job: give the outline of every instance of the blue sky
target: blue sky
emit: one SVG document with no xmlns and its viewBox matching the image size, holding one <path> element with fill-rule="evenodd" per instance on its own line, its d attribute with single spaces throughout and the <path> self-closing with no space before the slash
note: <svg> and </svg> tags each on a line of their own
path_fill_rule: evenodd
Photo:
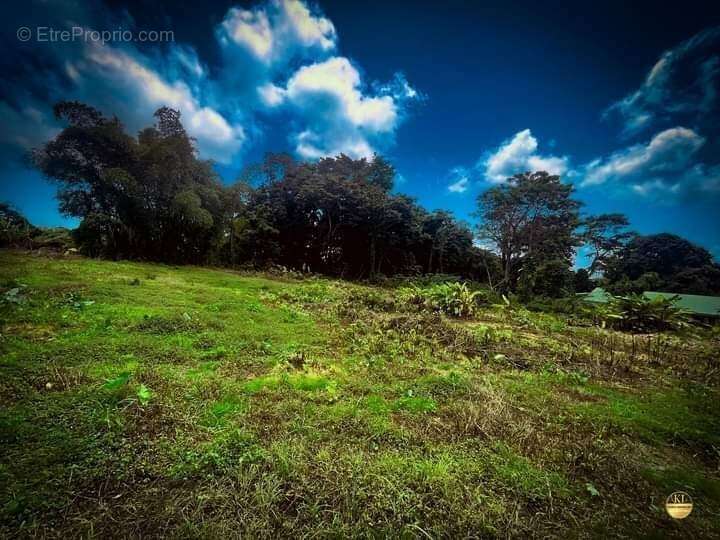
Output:
<svg viewBox="0 0 720 540">
<path fill-rule="evenodd" d="M 378 151 L 388 156 L 398 169 L 397 190 L 414 196 L 429 209 L 443 208 L 472 223 L 477 194 L 520 171 L 546 169 L 575 184 L 586 213 L 626 212 L 634 230 L 643 233 L 668 231 L 680 234 L 720 254 L 720 8 L 688 1 L 672 10 L 659 10 L 657 3 L 600 2 L 587 5 L 546 2 L 307 2 L 284 0 L 244 3 L 206 1 L 192 5 L 143 1 L 46 2 L 22 1 L 4 8 L 0 92 L 1 199 L 11 201 L 39 225 L 73 224 L 58 214 L 52 187 L 24 164 L 23 155 L 61 129 L 52 117 L 51 104 L 61 99 L 78 99 L 119 117 L 132 132 L 152 123 L 152 112 L 162 104 L 178 108 L 203 157 L 214 159 L 224 182 L 232 182 L 244 165 L 259 160 L 266 151 L 287 151 L 307 160 L 343 152 L 357 158 Z M 103 43 L 87 33 L 69 40 L 49 41 L 48 30 L 107 31 L 172 31 L 172 42 L 125 41 L 113 36 Z M 32 39 L 19 41 L 19 27 L 28 27 Z"/>
</svg>

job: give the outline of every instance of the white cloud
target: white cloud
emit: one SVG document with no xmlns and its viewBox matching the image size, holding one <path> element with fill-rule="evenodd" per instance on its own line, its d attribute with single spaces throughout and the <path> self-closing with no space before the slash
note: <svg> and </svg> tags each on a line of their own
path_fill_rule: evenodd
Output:
<svg viewBox="0 0 720 540">
<path fill-rule="evenodd" d="M 200 156 L 231 164 L 262 130 L 282 129 L 300 157 L 313 159 L 340 153 L 363 158 L 390 146 L 407 110 L 407 102 L 423 98 L 400 73 L 395 75 L 388 84 L 380 85 L 366 78 L 355 64 L 337 53 L 337 35 L 333 23 L 313 5 L 301 0 L 262 0 L 252 8 L 232 7 L 214 30 L 222 53 L 211 71 L 192 46 L 176 44 L 138 49 L 131 43 L 72 42 L 65 47 L 42 47 L 47 69 L 38 74 L 31 70 L 22 85 L 9 82 L 8 97 L 0 106 L 13 121 L 0 137 L 14 146 L 33 147 L 45 141 L 62 126 L 53 117 L 47 104 L 64 99 L 79 100 L 110 115 L 116 115 L 131 133 L 148 126 L 156 109 L 165 105 L 180 111 L 188 133 L 196 139 Z M 90 29 L 105 22 L 83 11 L 71 20 Z M 127 14 L 126 27 L 135 25 Z M 64 83 L 47 86 L 49 80 Z M 67 22 L 56 21 L 58 28 Z"/>
<path fill-rule="evenodd" d="M 512 139 L 505 142 L 494 152 L 478 164 L 479 168 L 484 168 L 484 173 L 487 180 L 493 183 L 503 183 L 512 175 L 529 171 L 545 171 L 554 175 L 563 175 L 568 169 L 568 157 L 542 156 L 537 153 L 538 143 L 528 128 L 514 135 Z"/>
<path fill-rule="evenodd" d="M 448 186 L 448 190 L 453 193 L 464 193 L 469 187 L 469 180 L 467 177 L 463 177 Z"/>
<path fill-rule="evenodd" d="M 648 143 L 635 145 L 614 153 L 606 159 L 597 159 L 587 165 L 584 172 L 583 186 L 602 184 L 608 181 L 617 180 L 631 180 L 641 178 L 652 178 L 680 172 L 687 168 L 695 154 L 704 143 L 705 139 L 693 131 L 683 127 L 677 127 L 658 133 Z M 657 184 L 658 177 L 650 181 L 644 181 L 637 185 L 646 187 L 639 187 L 634 191 L 639 192 L 648 191 L 649 187 Z"/>
<path fill-rule="evenodd" d="M 318 46 L 324 50 L 330 50 L 334 48 L 336 43 L 336 35 L 334 26 L 330 20 L 321 16 L 314 16 L 303 2 L 296 0 L 283 0 L 274 4 L 280 5 L 280 11 L 287 25 L 296 35 L 301 44 L 306 47 Z"/>
<path fill-rule="evenodd" d="M 327 60 L 300 67 L 288 80 L 286 88 L 276 91 L 284 96 L 294 112 L 303 120 L 307 127 L 301 132 L 295 135 L 296 151 L 300 156 L 311 159 L 323 156 L 344 153 L 352 157 L 370 157 L 375 150 L 374 143 L 383 141 L 392 136 L 400 121 L 400 108 L 408 93 L 407 89 L 402 89 L 403 95 L 371 94 L 364 93 L 360 73 L 346 57 L 332 57 Z"/>
<path fill-rule="evenodd" d="M 450 193 L 463 193 L 469 189 L 471 185 L 470 176 L 471 172 L 467 167 L 459 166 L 450 170 L 448 176 L 448 184 L 447 188 Z"/>
<path fill-rule="evenodd" d="M 144 124 L 158 107 L 167 106 L 177 109 L 182 113 L 189 133 L 196 138 L 201 155 L 226 163 L 230 162 L 236 152 L 240 150 L 246 138 L 245 131 L 240 124 L 232 123 L 216 110 L 202 103 L 185 82 L 181 80 L 170 82 L 166 80 L 156 71 L 146 65 L 143 58 L 98 42 L 91 42 L 86 45 L 84 59 L 71 67 L 78 73 L 80 86 L 91 86 L 97 91 L 102 89 L 115 96 L 117 109 L 126 111 L 125 117 L 136 118 Z"/>
<path fill-rule="evenodd" d="M 389 84 L 372 86 L 365 81 L 357 67 L 345 57 L 336 54 L 337 36 L 332 22 L 300 0 L 270 0 L 251 9 L 232 8 L 217 29 L 217 36 L 222 46 L 225 61 L 224 76 L 236 88 L 235 97 L 239 107 L 252 107 L 267 112 L 280 110 L 290 115 L 294 129 L 289 136 L 299 157 L 311 159 L 344 153 L 352 157 L 368 157 L 392 142 L 396 128 L 401 122 L 406 102 L 422 98 L 400 73 Z"/>
<path fill-rule="evenodd" d="M 374 150 L 366 140 L 359 135 L 348 132 L 339 134 L 330 140 L 322 134 L 310 130 L 306 130 L 294 136 L 296 145 L 295 150 L 300 157 L 313 160 L 323 157 L 344 154 L 354 158 L 369 157 L 373 155 Z"/>
<path fill-rule="evenodd" d="M 245 48 L 258 59 L 264 62 L 270 62 L 274 37 L 267 14 L 263 9 L 248 10 L 237 8 L 231 8 L 221 24 L 229 40 L 238 45 Z"/>
<path fill-rule="evenodd" d="M 287 91 L 289 99 L 301 107 L 317 99 L 321 99 L 325 96 L 337 101 L 340 114 L 344 116 L 355 126 L 379 132 L 389 131 L 394 127 L 397 119 L 397 110 L 395 102 L 391 96 L 367 97 L 360 90 L 360 74 L 346 57 L 334 57 L 322 62 L 302 67 L 288 80 Z"/>
<path fill-rule="evenodd" d="M 631 146 L 613 153 L 608 158 L 597 158 L 573 173 L 582 178 L 581 187 L 595 186 L 613 182 L 621 184 L 637 195 L 664 199 L 679 196 L 697 195 L 708 196 L 720 194 L 720 165 L 709 166 L 697 160 L 699 152 L 707 140 L 694 131 L 683 127 L 676 127 L 659 132 L 648 142 Z"/>
<path fill-rule="evenodd" d="M 286 90 L 271 83 L 266 83 L 266 84 L 259 86 L 257 90 L 263 103 L 270 108 L 278 106 L 284 101 L 286 94 Z"/>
<path fill-rule="evenodd" d="M 636 134 L 660 120 L 671 121 L 679 115 L 688 115 L 697 120 L 707 117 L 709 122 L 715 122 L 709 112 L 717 111 L 718 105 L 717 95 L 720 78 L 720 59 L 717 52 L 720 48 L 720 26 L 702 31 L 671 49 L 664 52 L 649 71 L 640 87 L 612 105 L 605 111 L 604 116 L 619 115 L 624 125 L 624 134 L 628 136 Z"/>
<path fill-rule="evenodd" d="M 320 15 L 313 14 L 306 4 L 299 0 L 273 0 L 250 10 L 234 7 L 229 10 L 219 28 L 219 39 L 223 46 L 235 45 L 244 49 L 259 61 L 269 66 L 275 64 L 285 64 L 295 55 L 305 56 L 313 49 L 323 52 L 332 51 L 336 45 L 336 34 L 334 26 L 330 20 Z"/>
</svg>

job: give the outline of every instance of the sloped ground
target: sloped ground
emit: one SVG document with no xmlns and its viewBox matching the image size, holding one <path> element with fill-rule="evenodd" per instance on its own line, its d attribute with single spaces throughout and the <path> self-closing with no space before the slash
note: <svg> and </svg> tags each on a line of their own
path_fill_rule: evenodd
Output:
<svg viewBox="0 0 720 540">
<path fill-rule="evenodd" d="M 93 537 L 431 537 L 717 537 L 720 526 L 720 411 L 717 388 L 720 363 L 718 333 L 707 330 L 694 337 L 625 335 L 596 328 L 572 326 L 557 316 L 489 306 L 472 321 L 456 321 L 404 307 L 393 290 L 320 279 L 298 281 L 198 268 L 43 257 L 0 252 L 0 534 L 4 536 Z M 696 505 L 689 519 L 671 521 L 662 507 L 668 494 L 679 489 L 690 492 Z"/>
</svg>

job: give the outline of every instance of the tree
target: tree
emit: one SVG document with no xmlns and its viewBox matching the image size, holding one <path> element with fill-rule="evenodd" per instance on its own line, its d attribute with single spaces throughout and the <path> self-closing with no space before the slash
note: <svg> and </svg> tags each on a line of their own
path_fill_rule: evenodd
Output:
<svg viewBox="0 0 720 540">
<path fill-rule="evenodd" d="M 574 248 L 578 243 L 574 232 L 578 224 L 578 212 L 580 203 L 572 198 L 573 187 L 562 183 L 559 177 L 542 172 L 516 174 L 504 184 L 490 189 L 478 197 L 479 210 L 477 214 L 481 221 L 478 230 L 480 238 L 494 244 L 500 256 L 502 271 L 502 287 L 515 292 L 521 273 L 526 282 L 538 282 L 532 276 L 550 261 L 555 261 L 552 266 L 556 272 L 561 263 L 570 269 Z"/>
<path fill-rule="evenodd" d="M 376 156 L 369 162 L 364 159 L 355 160 L 343 155 L 332 158 L 324 158 L 315 163 L 304 163 L 270 154 L 264 162 L 247 168 L 241 176 L 243 183 L 257 185 L 234 219 L 233 251 L 252 260 L 253 264 L 275 263 L 288 267 L 348 277 L 372 277 L 383 274 L 430 272 L 449 272 L 468 277 L 479 277 L 484 280 L 490 272 L 495 276 L 492 261 L 472 245 L 472 235 L 469 229 L 445 212 L 428 213 L 409 197 L 390 193 L 394 168 L 383 158 Z"/>
<path fill-rule="evenodd" d="M 35 165 L 48 179 L 57 185 L 61 213 L 82 219 L 76 237 L 82 250 L 90 255 L 141 258 L 179 262 L 206 262 L 224 227 L 223 190 L 209 162 L 198 160 L 193 141 L 184 130 L 179 112 L 164 106 L 155 113 L 156 124 L 141 131 L 137 139 L 127 134 L 117 118 L 107 118 L 93 108 L 78 102 L 60 102 L 55 107 L 55 115 L 69 124 L 55 138 L 33 152 L 32 158 Z"/>
<path fill-rule="evenodd" d="M 593 276 L 597 271 L 603 271 L 611 257 L 627 243 L 635 234 L 624 230 L 630 223 L 624 214 L 612 213 L 585 217 L 580 224 L 582 229 L 581 236 L 583 243 L 590 247 L 592 254 L 591 262 L 588 268 L 589 275 Z"/>
<path fill-rule="evenodd" d="M 589 270 L 582 268 L 581 269 L 577 269 L 574 275 L 574 279 L 573 288 L 576 293 L 587 292 L 591 291 L 595 286 L 592 280 L 591 281 Z"/>
<path fill-rule="evenodd" d="M 32 246 L 32 238 L 41 231 L 31 224 L 26 217 L 11 205 L 5 202 L 0 202 L 0 247 L 5 247 L 28 248 Z"/>
<path fill-rule="evenodd" d="M 720 265 L 714 262 L 712 255 L 704 248 L 674 234 L 662 233 L 657 235 L 637 236 L 632 239 L 609 260 L 605 274 L 610 288 L 616 290 L 620 288 L 631 291 L 640 292 L 650 289 L 682 293 L 711 294 L 720 292 Z"/>
<path fill-rule="evenodd" d="M 391 163 L 381 156 L 375 153 L 369 165 L 369 169 L 367 173 L 367 179 L 370 184 L 377 186 L 385 192 L 388 192 L 392 190 L 396 173 L 395 169 Z"/>
</svg>

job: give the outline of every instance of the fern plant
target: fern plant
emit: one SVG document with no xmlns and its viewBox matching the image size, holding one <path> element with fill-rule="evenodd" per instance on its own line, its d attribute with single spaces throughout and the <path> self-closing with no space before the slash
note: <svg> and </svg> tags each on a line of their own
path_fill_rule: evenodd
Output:
<svg viewBox="0 0 720 540">
<path fill-rule="evenodd" d="M 639 294 L 616 297 L 609 304 L 610 310 L 606 315 L 610 325 L 616 328 L 638 332 L 647 332 L 669 330 L 681 330 L 687 328 L 690 324 L 689 314 L 676 306 L 677 297 L 665 298 L 660 297 L 651 299 Z"/>
</svg>

